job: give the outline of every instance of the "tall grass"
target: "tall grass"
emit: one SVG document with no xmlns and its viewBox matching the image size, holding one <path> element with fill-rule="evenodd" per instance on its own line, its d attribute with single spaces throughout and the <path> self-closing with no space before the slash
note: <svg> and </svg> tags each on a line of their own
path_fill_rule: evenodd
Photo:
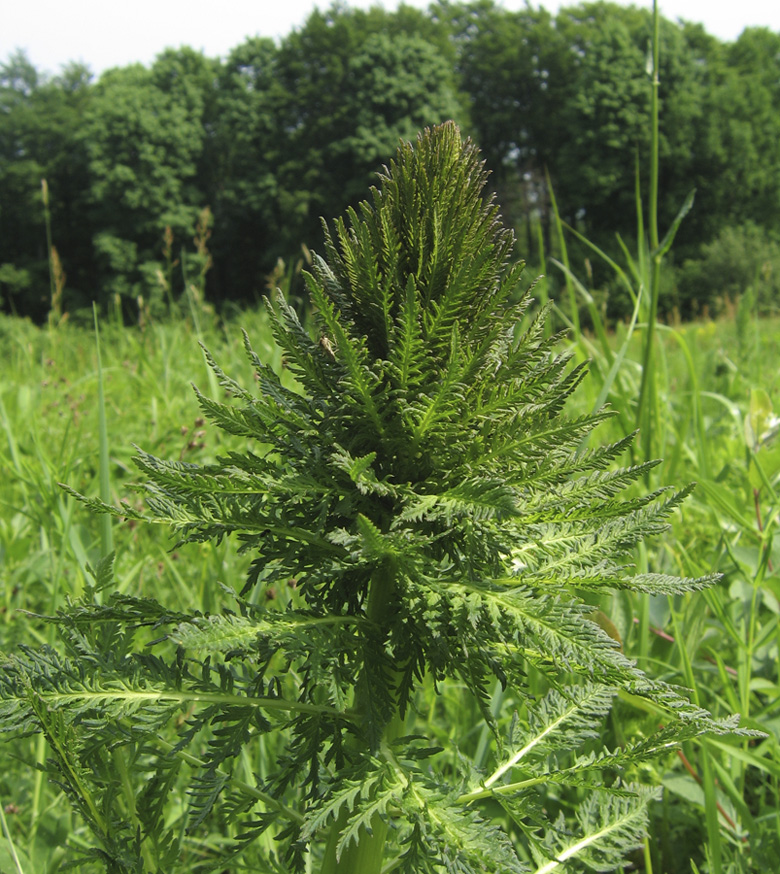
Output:
<svg viewBox="0 0 780 874">
<path fill-rule="evenodd" d="M 662 779 L 667 797 L 657 808 L 647 855 L 653 871 L 689 872 L 689 857 L 701 871 L 749 871 L 777 847 L 780 767 L 777 663 L 780 550 L 776 546 L 778 461 L 771 414 L 765 402 L 777 388 L 780 323 L 754 323 L 755 351 L 735 361 L 737 325 L 724 322 L 670 327 L 658 324 L 656 338 L 659 441 L 668 450 L 658 481 L 700 481 L 669 536 L 636 562 L 693 576 L 714 570 L 726 574 L 720 586 L 692 598 L 652 599 L 623 595 L 598 603 L 605 627 L 621 638 L 624 650 L 673 682 L 689 686 L 702 704 L 720 715 L 739 711 L 748 724 L 769 733 L 765 741 L 735 744 L 717 738 L 670 755 L 648 779 Z M 95 331 L 65 323 L 54 333 L 17 320 L 0 319 L 4 374 L 0 389 L 0 574 L 0 647 L 46 642 L 46 625 L 20 621 L 19 609 L 47 614 L 83 590 L 87 564 L 96 565 L 102 552 L 100 520 L 78 510 L 56 484 L 62 479 L 89 495 L 100 492 L 100 409 L 105 424 L 112 502 L 132 500 L 131 443 L 139 443 L 169 457 L 206 461 L 230 447 L 200 424 L 188 379 L 203 372 L 194 327 L 185 320 L 120 330 L 112 322 L 100 326 L 101 367 L 106 390 L 101 408 Z M 113 530 L 121 585 L 132 594 L 161 593 L 172 610 L 194 605 L 206 612 L 218 608 L 215 582 L 243 579 L 244 560 L 229 539 L 218 547 L 205 544 L 179 551 L 155 526 L 133 527 L 125 522 Z M 11 756 L 40 762 L 42 754 L 35 739 L 3 750 L 4 770 L 0 782 L 7 831 L 0 844 L 0 869 L 14 871 L 13 850 L 25 872 L 54 871 L 64 861 L 64 838 L 78 845 L 82 827 L 70 814 L 64 798 L 43 774 L 22 770 Z M 613 405 L 636 396 L 641 376 L 642 322 L 638 319 L 607 335 L 613 358 L 600 354 L 600 344 L 583 333 L 581 354 L 594 358 L 593 377 L 584 383 L 583 407 L 589 412 L 604 392 Z M 454 686 L 427 695 L 434 741 L 458 737 L 477 752 L 487 746 L 475 708 L 464 707 L 461 692 Z M 240 349 L 238 327 L 203 318 L 200 329 L 210 348 L 247 382 L 251 378 Z M 617 739 L 655 720 L 627 700 L 606 731 Z M 244 313 L 241 320 L 266 359 L 283 369 L 261 314 Z M 508 731 L 512 708 L 497 688 L 489 707 Z M 275 753 L 267 748 L 245 765 L 244 778 L 249 785 Z M 694 395 L 706 437 L 704 450 L 697 435 Z M 566 806 L 553 790 L 546 803 Z M 704 451 L 710 476 L 702 473 Z"/>
<path fill-rule="evenodd" d="M 60 481 L 112 501 L 135 500 L 129 485 L 133 478 L 132 443 L 141 444 L 182 460 L 209 459 L 228 447 L 225 440 L 203 427 L 189 380 L 206 373 L 192 325 L 184 320 L 152 323 L 143 331 L 102 323 L 98 332 L 63 321 L 55 331 L 37 329 L 24 320 L 0 316 L 0 348 L 3 362 L 0 383 L 0 649 L 7 652 L 24 643 L 37 645 L 49 642 L 51 626 L 23 620 L 26 613 L 52 615 L 68 599 L 81 595 L 90 565 L 95 566 L 103 554 L 116 547 L 120 586 L 133 594 L 156 593 L 163 584 L 171 607 L 196 604 L 206 611 L 214 607 L 215 580 L 234 581 L 244 576 L 246 563 L 230 540 L 218 547 L 205 545 L 186 556 L 171 551 L 173 542 L 159 532 L 122 524 L 106 531 L 103 519 L 84 513 L 58 485 Z M 20 766 L 22 762 L 45 762 L 43 740 L 35 738 L 1 747 L 0 794 L 5 822 L 0 822 L 0 871 L 55 872 L 64 859 L 66 839 L 78 846 L 83 826 L 74 820 L 61 792 L 39 771 Z M 213 318 L 201 326 L 201 334 L 247 381 L 251 379 L 240 345 L 240 331 Z M 246 313 L 241 317 L 259 349 L 281 369 L 279 356 L 266 329 L 264 314 Z"/>
<path fill-rule="evenodd" d="M 780 814 L 778 807 L 780 712 L 780 551 L 775 540 L 779 516 L 780 447 L 770 397 L 777 384 L 777 368 L 767 364 L 777 355 L 777 324 L 759 322 L 747 307 L 736 322 L 667 326 L 658 321 L 658 304 L 665 259 L 681 222 L 693 204 L 692 193 L 663 239 L 658 228 L 659 55 L 658 14 L 655 3 L 651 82 L 651 153 L 646 218 L 637 180 L 637 244 L 633 254 L 621 239 L 622 265 L 556 217 L 558 259 L 551 259 L 564 274 L 566 292 L 560 313 L 572 328 L 572 342 L 580 357 L 592 359 L 591 405 L 608 402 L 617 413 L 613 426 L 620 436 L 639 428 L 638 462 L 661 456 L 664 462 L 648 474 L 648 485 L 697 481 L 698 487 L 674 523 L 672 534 L 652 560 L 653 569 L 692 575 L 723 573 L 722 583 L 701 595 L 664 598 L 614 596 L 598 604 L 629 654 L 690 690 L 694 699 L 717 715 L 738 712 L 744 724 L 767 732 L 766 740 L 734 744 L 715 738 L 689 744 L 661 776 L 667 796 L 655 814 L 654 837 L 646 851 L 645 866 L 660 871 L 744 872 L 773 869 L 780 854 Z M 608 265 L 635 305 L 631 320 L 610 334 L 590 291 L 569 262 L 567 234 L 584 244 Z M 586 309 L 594 331 L 593 339 L 580 327 L 579 309 Z M 746 355 L 748 335 L 763 351 Z M 642 550 L 635 559 L 641 567 L 649 562 Z"/>
</svg>

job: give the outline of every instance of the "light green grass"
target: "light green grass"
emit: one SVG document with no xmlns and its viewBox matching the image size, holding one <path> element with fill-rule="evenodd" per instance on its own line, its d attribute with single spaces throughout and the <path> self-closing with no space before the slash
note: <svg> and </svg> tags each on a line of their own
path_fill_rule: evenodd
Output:
<svg viewBox="0 0 780 874">
<path fill-rule="evenodd" d="M 51 642 L 51 627 L 29 619 L 29 613 L 52 614 L 69 598 L 79 597 L 88 578 L 87 567 L 96 565 L 108 546 L 116 549 L 119 586 L 135 595 L 166 593 L 164 599 L 171 608 L 194 605 L 211 610 L 219 597 L 218 581 L 235 584 L 245 576 L 246 560 L 237 555 L 237 543 L 228 540 L 218 547 L 207 544 L 184 552 L 173 551 L 169 535 L 153 526 L 146 528 L 114 523 L 110 541 L 103 525 L 109 517 L 94 517 L 84 510 L 57 485 L 62 481 L 88 495 L 101 495 L 116 503 L 135 498 L 129 486 L 137 474 L 131 460 L 135 444 L 175 459 L 206 461 L 228 447 L 222 433 L 204 427 L 190 382 L 199 380 L 208 392 L 207 370 L 194 332 L 186 321 L 152 324 L 143 332 L 106 323 L 100 325 L 100 363 L 94 330 L 63 324 L 56 330 L 37 329 L 25 321 L 0 316 L 0 353 L 3 362 L 0 380 L 0 648 L 7 653 L 23 642 L 36 645 Z M 0 842 L 0 870 L 5 870 L 6 857 L 27 874 L 56 870 L 65 858 L 65 838 L 78 847 L 84 826 L 75 821 L 64 798 L 41 771 L 32 770 L 21 762 L 43 762 L 45 746 L 40 738 L 0 746 L 0 800 L 7 813 Z M 207 342 L 248 382 L 251 378 L 242 353 L 240 328 L 211 322 L 202 328 Z M 266 332 L 264 313 L 247 313 L 241 318 L 258 348 L 278 367 L 280 359 Z"/>
<path fill-rule="evenodd" d="M 625 651 L 657 675 L 690 688 L 699 702 L 720 716 L 735 712 L 769 736 L 759 741 L 709 740 L 659 761 L 653 774 L 627 775 L 663 781 L 666 799 L 657 805 L 648 852 L 654 871 L 689 872 L 691 858 L 701 871 L 751 871 L 777 849 L 780 831 L 776 798 L 780 788 L 778 646 L 780 642 L 780 550 L 773 545 L 778 516 L 777 481 L 780 465 L 775 437 L 748 445 L 745 422 L 771 427 L 754 401 L 751 415 L 751 390 L 763 389 L 770 400 L 777 399 L 780 323 L 754 322 L 751 347 L 740 347 L 735 321 L 674 327 L 657 326 L 655 380 L 660 412 L 655 438 L 665 459 L 654 474 L 655 483 L 700 482 L 665 538 L 652 542 L 636 561 L 654 569 L 694 576 L 718 570 L 724 581 L 703 594 L 659 600 L 624 593 L 596 604 L 610 630 L 621 637 Z M 204 430 L 189 382 L 193 377 L 207 387 L 206 371 L 194 332 L 185 322 L 153 324 L 144 332 L 101 325 L 101 355 L 106 397 L 101 408 L 94 332 L 65 325 L 54 333 L 8 318 L 0 320 L 3 366 L 0 394 L 0 646 L 7 650 L 23 642 L 46 643 L 49 630 L 18 611 L 50 613 L 83 590 L 87 564 L 96 564 L 101 554 L 100 519 L 91 517 L 58 487 L 60 480 L 87 494 L 100 494 L 100 410 L 104 411 L 112 501 L 135 500 L 128 487 L 135 475 L 131 460 L 133 442 L 162 456 L 205 461 L 227 448 L 226 437 Z M 117 580 L 131 594 L 154 594 L 171 608 L 214 609 L 221 603 L 218 583 L 242 580 L 245 564 L 234 543 L 192 545 L 177 551 L 163 529 L 116 524 Z M 43 749 L 35 739 L 8 744 L 3 750 L 2 804 L 7 811 L 0 853 L 18 859 L 22 871 L 56 871 L 66 857 L 63 838 L 78 846 L 83 830 L 55 786 L 11 756 L 42 761 Z M 629 411 L 624 423 L 617 417 L 602 430 L 630 424 L 641 377 L 642 323 L 630 335 L 623 325 L 607 336 L 613 359 L 581 333 L 580 348 L 595 360 L 577 401 L 588 411 L 602 398 Z M 436 732 L 480 749 L 479 716 L 454 686 L 426 695 Z M 213 318 L 200 328 L 214 354 L 247 382 L 238 324 L 220 325 Z M 652 728 L 654 717 L 626 702 L 605 729 L 605 742 Z M 269 361 L 282 368 L 261 314 L 248 313 L 240 320 Z M 491 705 L 502 724 L 510 724 L 513 705 L 497 692 Z M 565 811 L 572 800 L 548 790 L 545 804 Z M 246 762 L 246 776 L 262 771 L 267 751 L 258 751 L 258 761 Z"/>
<path fill-rule="evenodd" d="M 695 576 L 715 572 L 723 574 L 722 582 L 704 593 L 665 599 L 620 595 L 604 599 L 597 605 L 622 640 L 625 651 L 654 673 L 692 690 L 693 699 L 719 716 L 738 712 L 744 725 L 767 732 L 766 740 L 730 744 L 713 739 L 690 745 L 659 774 L 667 791 L 665 801 L 656 808 L 656 840 L 647 845 L 654 871 L 690 871 L 689 858 L 704 872 L 747 872 L 771 867 L 780 850 L 780 815 L 778 808 L 780 713 L 780 550 L 776 536 L 779 515 L 780 445 L 771 404 L 779 405 L 780 325 L 776 319 L 752 319 L 746 326 L 735 319 L 675 326 L 654 323 L 652 386 L 641 392 L 648 339 L 646 321 L 617 326 L 605 351 L 602 331 L 591 337 L 581 331 L 574 341 L 578 356 L 590 358 L 592 374 L 578 400 L 584 412 L 606 400 L 618 413 L 610 425 L 616 438 L 653 419 L 652 454 L 664 462 L 652 471 L 651 486 L 697 482 L 697 488 L 673 521 L 669 536 L 637 554 L 638 567 Z M 652 397 L 652 412 L 639 408 Z M 587 288 L 580 287 L 580 295 L 587 305 Z"/>
</svg>

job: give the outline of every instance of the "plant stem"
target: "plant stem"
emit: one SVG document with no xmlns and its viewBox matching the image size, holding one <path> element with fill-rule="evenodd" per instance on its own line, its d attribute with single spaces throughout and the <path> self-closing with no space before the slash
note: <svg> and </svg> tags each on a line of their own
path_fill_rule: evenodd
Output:
<svg viewBox="0 0 780 874">
<path fill-rule="evenodd" d="M 104 387 L 104 380 L 101 359 L 100 342 L 97 309 L 96 305 L 93 301 L 93 312 L 95 336 L 97 362 L 98 394 L 99 459 L 99 480 L 100 498 L 104 503 L 109 504 L 111 500 L 110 467 Z M 101 555 L 106 556 L 113 552 L 113 540 L 112 521 L 109 515 L 103 514 L 100 519 L 101 547 Z"/>
<path fill-rule="evenodd" d="M 56 288 L 52 255 L 52 250 L 53 246 L 51 228 L 51 218 L 49 202 L 49 196 L 47 180 L 45 178 L 41 180 L 42 200 L 44 208 L 44 219 L 46 235 L 50 285 L 50 305 L 54 307 L 56 295 Z"/>
<path fill-rule="evenodd" d="M 552 208 L 554 213 L 557 235 L 561 251 L 561 262 L 564 267 L 564 274 L 570 309 L 570 315 L 574 338 L 575 346 L 580 346 L 582 341 L 582 334 L 575 288 L 573 283 L 569 260 L 568 252 L 563 231 L 563 226 L 549 173 L 547 173 L 547 184 Z"/>
<path fill-rule="evenodd" d="M 9 852 L 18 874 L 25 874 L 14 844 L 12 836 L 7 824 L 4 810 L 2 805 L 0 805 L 0 824 L 2 827 L 2 832 L 5 838 Z"/>
<path fill-rule="evenodd" d="M 653 13 L 652 75 L 651 92 L 651 135 L 649 225 L 651 268 L 650 303 L 642 359 L 642 374 L 638 405 L 638 423 L 640 427 L 644 461 L 653 459 L 653 419 L 656 407 L 653 367 L 653 351 L 659 298 L 662 255 L 659 249 L 658 220 L 659 108 L 659 17 L 657 0 L 653 0 Z M 649 472 L 644 478 L 649 481 Z"/>
<path fill-rule="evenodd" d="M 375 815 L 371 822 L 371 833 L 361 828 L 358 844 L 352 843 L 338 857 L 337 846 L 348 815 L 345 809 L 330 829 L 320 874 L 380 874 L 384 856 L 384 847 L 389 824 L 379 815 Z M 397 576 L 397 561 L 388 558 L 372 575 L 366 603 L 366 615 L 369 621 L 381 627 L 385 625 L 393 600 Z M 383 734 L 383 742 L 393 742 L 401 733 L 403 722 L 398 709 L 386 725 Z M 358 716 L 367 709 L 357 694 L 355 710 Z"/>
</svg>

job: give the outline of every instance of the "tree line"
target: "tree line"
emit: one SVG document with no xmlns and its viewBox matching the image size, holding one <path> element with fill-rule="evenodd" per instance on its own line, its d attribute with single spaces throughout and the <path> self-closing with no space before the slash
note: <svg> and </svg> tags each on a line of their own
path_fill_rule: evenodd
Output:
<svg viewBox="0 0 780 874">
<path fill-rule="evenodd" d="M 519 254 L 534 263 L 553 245 L 551 190 L 562 218 L 609 252 L 620 253 L 616 232 L 630 239 L 637 224 L 636 192 L 645 188 L 650 132 L 650 10 L 601 2 L 571 6 L 554 15 L 542 9 L 507 10 L 490 0 L 462 3 L 438 0 L 425 11 L 410 8 L 357 10 L 341 4 L 313 13 L 281 41 L 251 36 L 220 60 L 186 47 L 163 51 L 150 67 L 134 65 L 109 70 L 95 80 L 86 66 L 70 63 L 56 76 L 43 75 L 18 51 L 0 65 L 0 306 L 40 320 L 53 303 L 67 311 L 119 302 L 127 313 L 139 305 L 162 306 L 179 295 L 191 276 L 199 277 L 213 303 L 252 301 L 311 248 L 322 248 L 321 216 L 336 216 L 359 200 L 398 145 L 424 127 L 452 118 L 481 146 L 507 220 L 518 229 Z M 693 188 L 697 198 L 676 239 L 673 279 L 664 291 L 664 305 L 689 313 L 753 284 L 771 305 L 780 289 L 780 35 L 764 28 L 747 28 L 735 42 L 721 42 L 698 24 L 661 21 L 660 221 L 669 224 Z M 620 295 L 615 291 L 610 306 L 620 315 Z"/>
</svg>

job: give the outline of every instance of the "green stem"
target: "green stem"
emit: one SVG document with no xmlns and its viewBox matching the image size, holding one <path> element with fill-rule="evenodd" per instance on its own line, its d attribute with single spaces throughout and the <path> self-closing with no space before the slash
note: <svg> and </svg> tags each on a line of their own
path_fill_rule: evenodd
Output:
<svg viewBox="0 0 780 874">
<path fill-rule="evenodd" d="M 388 828 L 388 822 L 378 815 L 374 816 L 371 823 L 371 833 L 361 828 L 357 844 L 352 843 L 338 857 L 336 849 L 349 814 L 344 810 L 332 827 L 329 834 L 320 874 L 381 874 L 384 856 L 384 849 Z M 388 613 L 391 607 L 397 579 L 397 562 L 393 559 L 387 559 L 372 575 L 366 603 L 366 615 L 369 621 L 381 627 L 385 625 Z M 384 728 L 383 743 L 392 742 L 401 734 L 403 723 L 400 713 L 397 711 Z M 367 709 L 358 694 L 355 703 L 355 712 L 358 717 Z"/>
<path fill-rule="evenodd" d="M 642 374 L 638 404 L 638 421 L 641 431 L 644 461 L 653 459 L 653 418 L 656 406 L 653 382 L 653 353 L 660 287 L 662 254 L 659 250 L 658 215 L 659 127 L 659 18 L 657 0 L 653 1 L 653 13 L 652 84 L 651 95 L 651 137 L 649 227 L 651 267 L 650 290 L 650 304 L 642 358 Z M 649 486 L 649 472 L 645 477 Z"/>
<path fill-rule="evenodd" d="M 133 785 L 125 756 L 125 752 L 122 748 L 118 747 L 113 750 L 112 759 L 116 772 L 118 773 L 128 815 L 140 835 L 143 830 L 137 811 L 135 789 Z M 148 840 L 142 839 L 140 844 L 141 852 L 146 869 L 151 872 L 157 867 L 152 856 L 152 849 Z"/>
<path fill-rule="evenodd" d="M 285 712 L 299 712 L 328 715 L 337 719 L 354 720 L 353 716 L 331 707 L 273 697 L 256 697 L 226 692 L 202 692 L 192 689 L 179 690 L 167 688 L 148 688 L 146 689 L 115 689 L 101 691 L 51 692 L 46 691 L 37 693 L 38 698 L 49 706 L 68 706 L 71 702 L 82 703 L 92 702 L 97 706 L 101 703 L 121 702 L 136 706 L 141 706 L 146 703 L 154 704 L 169 701 L 189 704 L 198 703 L 216 704 L 227 707 L 236 705 Z"/>
<path fill-rule="evenodd" d="M 549 174 L 547 172 L 547 184 L 554 216 L 557 234 L 561 252 L 561 262 L 564 267 L 564 273 L 565 283 L 569 300 L 570 315 L 574 337 L 575 345 L 580 347 L 582 340 L 582 334 L 577 299 L 571 272 L 567 247 L 563 229 L 563 225 Z"/>
<path fill-rule="evenodd" d="M 111 487 L 110 466 L 104 386 L 104 377 L 102 368 L 97 308 L 93 301 L 93 312 L 96 348 L 98 390 L 99 461 L 99 482 L 100 498 L 106 505 L 111 503 Z M 99 520 L 101 539 L 101 554 L 105 557 L 113 552 L 113 534 L 111 517 L 107 514 L 102 514 Z"/>
<path fill-rule="evenodd" d="M 5 816 L 4 806 L 0 803 L 0 824 L 2 827 L 2 833 L 5 837 L 8 849 L 16 870 L 20 874 L 24 874 L 24 872 L 9 828 Z"/>
<path fill-rule="evenodd" d="M 49 197 L 47 181 L 45 178 L 41 180 L 42 198 L 44 209 L 44 217 L 47 245 L 50 286 L 50 304 L 53 309 L 55 304 L 56 294 L 56 286 L 54 274 L 54 269 L 52 257 L 52 250 L 53 246 L 51 228 L 51 217 L 49 203 Z M 49 322 L 51 328 L 53 323 L 51 316 Z"/>
</svg>

